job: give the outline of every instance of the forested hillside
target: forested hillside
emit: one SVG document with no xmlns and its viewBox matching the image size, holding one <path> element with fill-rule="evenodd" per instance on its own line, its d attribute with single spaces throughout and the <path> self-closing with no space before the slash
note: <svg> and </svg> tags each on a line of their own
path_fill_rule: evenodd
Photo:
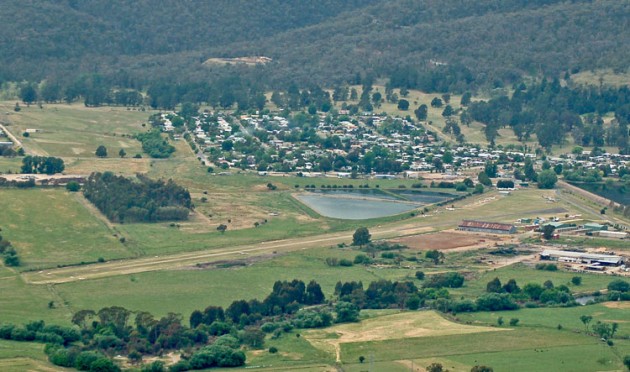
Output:
<svg viewBox="0 0 630 372">
<path fill-rule="evenodd" d="M 435 91 L 460 91 L 486 85 L 497 86 L 516 81 L 523 75 L 557 76 L 562 73 L 601 68 L 625 70 L 630 59 L 630 33 L 630 1 L 620 0 L 484 0 L 472 1 L 458 0 L 430 1 L 402 0 L 381 1 L 369 0 L 283 1 L 279 0 L 213 1 L 151 1 L 105 0 L 63 1 L 28 0 L 3 4 L 0 20 L 0 81 L 39 81 L 46 79 L 67 86 L 75 83 L 81 74 L 97 74 L 99 84 L 144 90 L 157 81 L 184 83 L 232 79 L 236 85 L 256 82 L 265 86 L 284 87 L 289 83 L 329 85 L 340 82 L 354 82 L 366 76 L 392 78 L 393 85 Z M 269 65 L 256 67 L 232 66 L 206 66 L 202 64 L 208 57 L 268 56 L 274 60 Z"/>
</svg>

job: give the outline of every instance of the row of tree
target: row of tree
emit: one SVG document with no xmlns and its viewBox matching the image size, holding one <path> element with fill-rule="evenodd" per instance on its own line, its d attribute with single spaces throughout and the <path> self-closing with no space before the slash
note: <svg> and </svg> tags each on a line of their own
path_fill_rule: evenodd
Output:
<svg viewBox="0 0 630 372">
<path fill-rule="evenodd" d="M 36 173 L 45 174 L 51 175 L 57 173 L 61 173 L 64 171 L 65 167 L 63 159 L 55 157 L 41 156 L 36 156 L 26 155 L 22 160 L 21 173 L 26 174 L 32 174 Z"/>
</svg>

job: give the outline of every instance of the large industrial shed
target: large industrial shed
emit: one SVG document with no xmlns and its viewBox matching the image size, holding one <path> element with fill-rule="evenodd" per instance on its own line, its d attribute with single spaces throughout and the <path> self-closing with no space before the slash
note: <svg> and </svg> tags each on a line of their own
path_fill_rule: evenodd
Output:
<svg viewBox="0 0 630 372">
<path fill-rule="evenodd" d="M 468 220 L 464 220 L 459 224 L 458 229 L 463 231 L 480 232 L 496 234 L 511 234 L 516 233 L 516 228 L 514 225 L 501 223 L 480 221 Z"/>
<path fill-rule="evenodd" d="M 564 262 L 569 262 L 589 264 L 594 264 L 606 266 L 618 266 L 624 263 L 623 257 L 614 255 L 598 254 L 582 252 L 555 250 L 544 250 L 540 255 L 541 260 L 554 260 Z"/>
</svg>

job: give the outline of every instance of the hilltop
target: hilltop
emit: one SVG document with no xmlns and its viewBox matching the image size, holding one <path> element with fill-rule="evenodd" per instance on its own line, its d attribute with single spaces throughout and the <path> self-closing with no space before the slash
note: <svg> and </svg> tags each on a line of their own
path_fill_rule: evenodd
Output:
<svg viewBox="0 0 630 372">
<path fill-rule="evenodd" d="M 97 73 L 113 85 L 137 89 L 157 80 L 188 81 L 234 76 L 278 86 L 294 81 L 300 84 L 330 84 L 369 75 L 392 78 L 397 85 L 436 91 L 456 90 L 485 84 L 500 85 L 526 75 L 556 76 L 567 71 L 574 73 L 598 68 L 625 69 L 629 57 L 627 29 L 630 3 L 615 1 L 512 0 L 499 2 L 488 0 L 470 2 L 455 0 L 436 2 L 400 0 L 381 2 L 370 0 L 338 1 L 248 1 L 246 5 L 233 1 L 191 2 L 165 1 L 158 8 L 148 1 L 135 2 L 94 0 L 53 2 L 31 0 L 6 4 L 0 19 L 0 51 L 0 81 L 73 80 L 80 74 Z M 258 68 L 241 66 L 203 65 L 209 58 L 236 58 L 248 56 L 266 56 L 274 61 Z"/>
</svg>

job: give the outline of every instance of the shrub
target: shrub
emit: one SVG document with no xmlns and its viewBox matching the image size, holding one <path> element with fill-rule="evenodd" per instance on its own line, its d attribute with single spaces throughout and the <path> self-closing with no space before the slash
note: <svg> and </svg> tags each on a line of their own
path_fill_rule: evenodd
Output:
<svg viewBox="0 0 630 372">
<path fill-rule="evenodd" d="M 274 346 L 273 346 L 269 348 L 269 353 L 274 354 L 278 352 L 278 349 Z"/>
<path fill-rule="evenodd" d="M 79 183 L 75 181 L 71 181 L 66 184 L 66 189 L 71 192 L 77 192 L 79 191 L 81 187 Z"/>
</svg>

